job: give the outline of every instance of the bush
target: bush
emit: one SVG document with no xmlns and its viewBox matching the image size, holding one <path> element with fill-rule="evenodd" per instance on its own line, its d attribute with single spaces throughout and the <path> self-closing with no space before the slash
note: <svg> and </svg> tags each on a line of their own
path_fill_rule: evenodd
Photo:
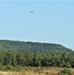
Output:
<svg viewBox="0 0 74 75">
<path fill-rule="evenodd" d="M 0 62 L 0 70 L 3 70 L 3 66 Z"/>
<path fill-rule="evenodd" d="M 13 70 L 13 67 L 11 65 L 7 65 L 5 68 L 5 70 L 9 70 L 7 71 L 12 70 Z"/>
<path fill-rule="evenodd" d="M 14 66 L 13 70 L 15 71 L 19 71 L 23 69 L 18 65 L 17 65 L 15 66 Z"/>
<path fill-rule="evenodd" d="M 71 70 L 66 68 L 62 70 L 61 70 L 58 75 L 72 75 Z"/>
<path fill-rule="evenodd" d="M 48 72 L 44 73 L 47 75 L 50 73 Z"/>
</svg>

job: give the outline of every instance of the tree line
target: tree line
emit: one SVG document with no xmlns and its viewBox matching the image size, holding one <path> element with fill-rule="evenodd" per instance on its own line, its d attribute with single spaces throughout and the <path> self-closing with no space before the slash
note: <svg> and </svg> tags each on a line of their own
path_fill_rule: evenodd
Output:
<svg viewBox="0 0 74 75">
<path fill-rule="evenodd" d="M 21 52 L 9 50 L 9 51 L 0 52 L 0 65 L 6 66 L 9 65 L 13 66 L 13 67 L 17 65 L 22 66 L 29 66 L 36 67 L 40 66 L 44 67 L 42 66 L 47 67 L 47 66 L 51 67 L 53 66 L 54 67 L 70 67 L 74 68 L 74 55 L 66 53 L 61 54 L 49 53 L 51 52 L 47 53 L 39 53 L 25 52 Z"/>
<path fill-rule="evenodd" d="M 48 52 L 49 52 L 53 53 L 51 52 L 56 53 L 62 53 L 67 52 L 73 54 L 74 54 L 74 51 L 59 44 L 47 43 L 34 42 L 30 42 L 18 41 L 14 41 L 4 40 L 0 40 L 0 52 L 3 51 L 10 50 L 11 49 L 17 51 L 21 51 L 19 52 L 23 51 L 28 52 L 32 52 L 36 53 L 37 52 L 42 52 L 40 53 L 45 52 L 43 53 Z"/>
</svg>

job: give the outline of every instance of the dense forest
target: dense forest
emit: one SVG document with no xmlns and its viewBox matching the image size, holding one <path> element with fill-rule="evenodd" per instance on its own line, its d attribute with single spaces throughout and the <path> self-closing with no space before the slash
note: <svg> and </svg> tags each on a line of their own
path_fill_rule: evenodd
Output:
<svg viewBox="0 0 74 75">
<path fill-rule="evenodd" d="M 19 52 L 8 50 L 10 51 L 2 52 L 0 54 L 0 69 L 2 65 L 3 66 L 10 66 L 8 65 L 15 67 L 18 65 L 19 66 L 29 66 L 36 67 L 41 66 L 44 67 L 42 66 L 47 67 L 53 67 L 51 66 L 56 67 L 70 67 L 74 68 L 74 55 L 65 53 L 64 54 L 60 54 L 48 53 L 34 53 L 28 52 L 30 53 L 24 52 Z"/>
<path fill-rule="evenodd" d="M 70 53 L 74 53 L 72 50 L 65 47 L 59 44 L 47 43 L 34 42 L 30 42 L 18 41 L 2 40 L 0 40 L 0 53 L 2 51 L 13 50 L 23 52 L 21 51 L 28 52 L 32 52 L 36 53 L 39 52 L 44 53 L 42 52 L 46 53 L 44 52 L 58 53 L 64 53 L 65 52 Z"/>
<path fill-rule="evenodd" d="M 0 40 L 0 70 L 5 70 L 9 69 L 9 70 L 17 68 L 17 69 L 22 66 L 25 66 L 30 67 L 28 66 L 35 67 L 39 67 L 37 66 L 46 67 L 53 67 L 51 66 L 56 67 L 70 67 L 74 68 L 74 51 L 63 46 L 59 44 L 46 43 L 32 42 L 15 41 L 4 40 Z"/>
</svg>

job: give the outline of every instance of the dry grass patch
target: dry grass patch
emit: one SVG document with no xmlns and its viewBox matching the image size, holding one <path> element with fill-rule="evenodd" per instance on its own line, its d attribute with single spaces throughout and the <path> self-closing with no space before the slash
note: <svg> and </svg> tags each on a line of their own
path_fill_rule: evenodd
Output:
<svg viewBox="0 0 74 75">
<path fill-rule="evenodd" d="M 24 70 L 19 72 L 9 71 L 0 71 L 0 75 L 58 75 L 58 72 L 62 70 L 64 68 L 58 68 L 50 67 L 52 68 L 47 67 L 49 68 L 45 67 L 32 67 L 28 70 Z M 71 70 L 73 75 L 74 75 L 74 69 L 72 67 Z M 27 67 L 27 69 L 28 69 L 28 68 Z"/>
</svg>

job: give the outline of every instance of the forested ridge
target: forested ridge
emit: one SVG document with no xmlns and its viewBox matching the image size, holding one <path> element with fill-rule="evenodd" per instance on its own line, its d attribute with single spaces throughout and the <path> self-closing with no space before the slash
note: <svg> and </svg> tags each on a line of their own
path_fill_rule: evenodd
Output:
<svg viewBox="0 0 74 75">
<path fill-rule="evenodd" d="M 16 70 L 23 66 L 27 66 L 30 67 L 28 66 L 35 67 L 39 67 L 37 66 L 46 67 L 70 67 L 74 68 L 74 51 L 63 46 L 59 44 L 46 43 L 32 42 L 16 41 L 4 40 L 0 40 L 0 69 L 3 70 Z"/>
<path fill-rule="evenodd" d="M 2 40 L 0 40 L 0 51 L 2 51 L 13 50 L 22 52 L 23 51 L 28 52 L 32 52 L 36 53 L 37 52 L 42 52 L 40 53 L 44 52 L 45 54 L 45 52 L 58 53 L 66 53 L 64 52 L 70 53 L 74 53 L 74 51 L 72 51 L 72 50 L 65 47 L 59 44 L 47 43 L 34 42 L 30 42 L 18 41 Z"/>
</svg>

